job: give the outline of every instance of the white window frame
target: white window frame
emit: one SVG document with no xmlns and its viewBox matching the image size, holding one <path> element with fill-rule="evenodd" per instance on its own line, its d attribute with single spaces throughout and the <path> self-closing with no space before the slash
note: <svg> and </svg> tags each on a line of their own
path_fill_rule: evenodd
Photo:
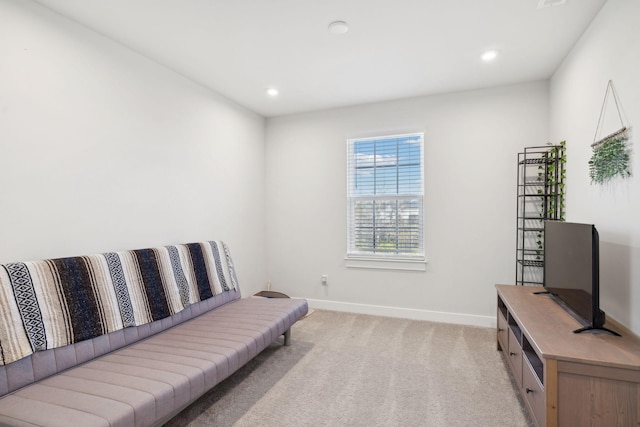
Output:
<svg viewBox="0 0 640 427">
<path fill-rule="evenodd" d="M 359 268 L 426 271 L 426 264 L 424 242 L 424 135 L 421 131 L 412 133 L 362 138 L 347 139 L 347 254 L 345 259 L 347 267 Z M 400 193 L 379 195 L 375 194 L 360 195 L 356 194 L 356 162 L 355 145 L 359 142 L 371 142 L 412 137 L 418 138 L 420 146 L 420 183 L 419 188 L 415 188 L 409 193 Z M 362 251 L 356 247 L 356 220 L 355 201 L 371 201 L 375 203 L 379 201 L 392 201 L 413 200 L 418 200 L 419 210 L 418 231 L 417 252 L 409 253 L 375 252 L 375 236 L 373 246 L 372 251 Z M 395 217 L 395 223 L 399 228 L 399 217 Z M 373 236 L 377 233 L 374 227 Z M 373 169 L 379 168 L 374 164 Z M 396 163 L 396 168 L 400 168 Z"/>
</svg>

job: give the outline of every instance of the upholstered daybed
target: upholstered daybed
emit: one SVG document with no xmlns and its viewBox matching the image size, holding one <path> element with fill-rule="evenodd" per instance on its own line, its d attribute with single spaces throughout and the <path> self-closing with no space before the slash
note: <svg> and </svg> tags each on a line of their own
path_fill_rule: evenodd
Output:
<svg viewBox="0 0 640 427">
<path fill-rule="evenodd" d="M 228 247 L 222 242 L 197 243 L 79 257 L 0 265 L 0 425 L 21 426 L 140 426 L 161 425 L 207 391 L 226 378 L 283 334 L 288 345 L 291 326 L 308 312 L 306 300 L 284 298 L 242 298 Z"/>
</svg>

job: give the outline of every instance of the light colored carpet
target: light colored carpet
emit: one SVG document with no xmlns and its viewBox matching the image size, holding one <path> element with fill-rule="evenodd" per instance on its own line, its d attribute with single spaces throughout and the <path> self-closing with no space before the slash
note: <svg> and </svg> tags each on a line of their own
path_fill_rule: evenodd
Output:
<svg viewBox="0 0 640 427">
<path fill-rule="evenodd" d="M 235 426 L 239 427 L 340 426 L 532 426 L 523 408 L 501 354 L 496 349 L 496 337 L 493 329 L 316 310 L 313 314 L 295 324 L 292 331 L 292 346 L 287 347 L 275 342 L 252 361 L 169 422 L 166 426 Z"/>
</svg>

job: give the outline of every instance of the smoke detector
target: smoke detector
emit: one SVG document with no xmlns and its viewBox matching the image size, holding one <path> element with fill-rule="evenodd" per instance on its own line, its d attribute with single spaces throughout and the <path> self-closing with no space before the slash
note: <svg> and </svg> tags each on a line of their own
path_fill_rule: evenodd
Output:
<svg viewBox="0 0 640 427">
<path fill-rule="evenodd" d="M 538 4 L 537 9 L 541 9 L 549 7 L 562 5 L 566 3 L 567 0 L 539 0 Z"/>
</svg>

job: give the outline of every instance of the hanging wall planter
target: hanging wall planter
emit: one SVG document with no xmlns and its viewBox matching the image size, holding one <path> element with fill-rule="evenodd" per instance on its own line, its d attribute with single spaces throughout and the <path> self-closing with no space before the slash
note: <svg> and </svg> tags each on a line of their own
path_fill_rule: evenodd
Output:
<svg viewBox="0 0 640 427">
<path fill-rule="evenodd" d="M 619 130 L 601 139 L 596 141 L 591 145 L 593 152 L 591 159 L 589 161 L 589 175 L 591 179 L 591 184 L 604 184 L 616 177 L 626 178 L 631 176 L 630 165 L 630 157 L 628 143 L 629 138 L 628 129 L 624 125 L 618 102 L 617 96 L 613 87 L 611 79 L 608 84 L 594 140 L 596 139 L 600 128 L 608 94 L 612 91 L 621 126 Z"/>
<path fill-rule="evenodd" d="M 592 184 L 604 184 L 617 176 L 624 178 L 631 177 L 629 166 L 630 157 L 627 145 L 628 137 L 626 127 L 619 131 L 598 142 L 593 148 L 593 153 L 589 163 L 589 173 Z"/>
</svg>

